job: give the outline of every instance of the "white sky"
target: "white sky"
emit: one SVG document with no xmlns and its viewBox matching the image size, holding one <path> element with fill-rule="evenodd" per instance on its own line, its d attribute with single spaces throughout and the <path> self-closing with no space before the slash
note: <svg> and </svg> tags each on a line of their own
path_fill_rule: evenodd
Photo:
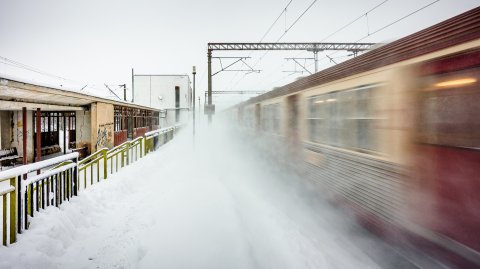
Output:
<svg viewBox="0 0 480 269">
<path fill-rule="evenodd" d="M 138 74 L 191 74 L 192 65 L 197 65 L 197 93 L 205 91 L 207 86 L 206 69 L 206 47 L 208 42 L 258 42 L 289 1 L 257 0 L 230 1 L 224 0 L 188 1 L 184 0 L 166 1 L 150 1 L 144 0 L 130 1 L 106 0 L 102 1 L 86 0 L 81 1 L 67 0 L 0 0 L 0 56 L 37 68 L 48 73 L 76 81 L 77 89 L 88 83 L 102 89 L 104 84 L 126 84 L 130 87 L 132 66 Z M 327 40 L 322 39 L 385 0 L 318 0 L 280 41 L 285 42 L 353 42 L 429 3 L 434 0 L 389 0 L 376 10 Z M 290 82 L 300 75 L 281 72 L 294 69 L 293 63 L 284 61 L 285 57 L 311 57 L 311 53 L 287 52 L 269 52 L 254 68 L 264 70 L 258 74 L 247 74 L 232 72 L 222 72 L 214 77 L 214 90 L 260 90 L 265 91 Z M 480 0 L 442 0 L 429 7 L 361 41 L 364 42 L 385 42 L 399 38 L 478 6 Z M 314 0 L 293 0 L 287 11 L 264 40 L 268 42 L 276 41 L 284 31 L 309 5 Z M 0 58 L 0 73 L 41 81 L 48 78 L 6 64 Z M 213 97 L 219 105 L 248 98 L 247 97 Z M 249 52 L 217 53 L 213 56 L 248 56 Z M 253 52 L 249 64 L 254 65 L 265 52 Z M 320 67 L 325 68 L 332 64 L 320 53 Z M 66 84 L 60 80 L 48 77 L 55 84 Z M 332 57 L 345 56 L 346 52 L 337 52 Z M 214 71 L 218 70 L 219 62 L 214 62 Z M 341 62 L 346 57 L 335 59 Z"/>
</svg>

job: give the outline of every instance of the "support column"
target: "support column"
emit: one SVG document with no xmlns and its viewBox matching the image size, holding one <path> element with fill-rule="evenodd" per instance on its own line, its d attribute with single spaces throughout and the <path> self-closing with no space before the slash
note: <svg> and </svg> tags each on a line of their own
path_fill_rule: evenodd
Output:
<svg viewBox="0 0 480 269">
<path fill-rule="evenodd" d="M 211 109 L 212 101 L 212 73 L 211 64 L 212 54 L 212 50 L 209 49 L 207 53 L 208 61 L 208 103 L 208 109 L 209 107 L 208 116 L 208 120 L 209 124 L 211 123 L 212 119 L 212 113 Z"/>
<path fill-rule="evenodd" d="M 64 154 L 66 154 L 66 149 L 67 151 L 66 144 L 66 134 L 67 130 L 66 119 L 66 113 L 63 113 L 63 138 L 64 150 Z"/>
<path fill-rule="evenodd" d="M 314 54 L 315 68 L 315 73 L 319 72 L 318 71 L 318 51 L 316 50 L 314 50 Z"/>
<path fill-rule="evenodd" d="M 37 108 L 36 113 L 36 155 L 36 162 L 42 161 L 41 160 L 41 109 L 39 108 Z M 37 174 L 40 174 L 40 170 L 37 170 Z"/>
</svg>

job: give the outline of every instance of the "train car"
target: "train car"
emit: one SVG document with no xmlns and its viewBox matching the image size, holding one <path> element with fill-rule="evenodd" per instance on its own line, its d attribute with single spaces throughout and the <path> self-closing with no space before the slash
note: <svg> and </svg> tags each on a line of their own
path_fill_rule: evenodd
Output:
<svg viewBox="0 0 480 269">
<path fill-rule="evenodd" d="M 386 239 L 396 242 L 408 242 L 444 261 L 449 266 L 459 268 L 480 268 L 480 167 L 480 121 L 475 112 L 480 110 L 480 7 L 467 12 L 322 71 L 241 103 L 235 107 L 242 123 L 252 132 L 283 139 L 283 145 L 300 151 L 309 175 L 337 202 L 354 214 L 361 223 Z"/>
</svg>

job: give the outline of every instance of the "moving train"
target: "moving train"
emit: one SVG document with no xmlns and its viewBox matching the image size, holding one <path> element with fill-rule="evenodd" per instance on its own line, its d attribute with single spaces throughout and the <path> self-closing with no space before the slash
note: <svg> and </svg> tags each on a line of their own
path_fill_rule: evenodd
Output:
<svg viewBox="0 0 480 269">
<path fill-rule="evenodd" d="M 289 152 L 299 152 L 310 177 L 339 204 L 347 208 L 365 226 L 388 240 L 412 244 L 454 268 L 480 268 L 480 115 L 480 67 L 480 8 L 476 8 L 413 34 L 377 48 L 354 58 L 236 105 L 231 110 L 240 124 L 258 135 L 282 140 L 285 147 L 295 148 Z"/>
</svg>

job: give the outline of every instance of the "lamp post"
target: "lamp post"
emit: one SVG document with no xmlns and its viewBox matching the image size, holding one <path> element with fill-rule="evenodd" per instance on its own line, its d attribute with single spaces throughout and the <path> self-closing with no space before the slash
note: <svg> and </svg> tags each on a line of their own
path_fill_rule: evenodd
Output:
<svg viewBox="0 0 480 269">
<path fill-rule="evenodd" d="M 193 73 L 193 96 L 192 100 L 193 106 L 193 135 L 195 135 L 195 82 L 196 68 L 197 67 L 193 66 L 192 75 Z"/>
</svg>

